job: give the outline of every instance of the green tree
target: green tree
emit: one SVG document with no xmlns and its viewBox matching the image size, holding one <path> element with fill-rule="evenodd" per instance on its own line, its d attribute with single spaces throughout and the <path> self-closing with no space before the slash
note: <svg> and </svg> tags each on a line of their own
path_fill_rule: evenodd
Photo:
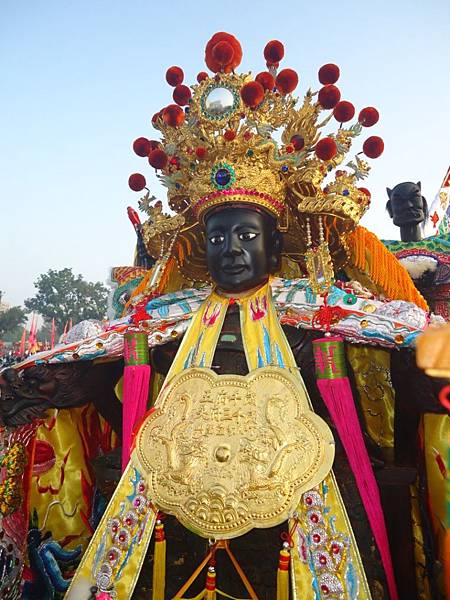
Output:
<svg viewBox="0 0 450 600">
<path fill-rule="evenodd" d="M 4 337 L 6 333 L 7 334 L 15 333 L 20 330 L 20 326 L 25 322 L 26 318 L 26 313 L 20 306 L 14 306 L 5 310 L 0 310 L 0 337 Z M 3 292 L 0 291 L 0 304 L 2 298 Z"/>
<path fill-rule="evenodd" d="M 44 322 L 37 332 L 37 338 L 40 342 L 44 342 L 46 341 L 50 343 L 51 341 L 51 329 L 52 331 L 51 323 L 47 322 Z M 59 332 L 56 329 L 55 334 L 55 342 L 57 343 L 60 335 L 63 331 Z"/>
<path fill-rule="evenodd" d="M 18 306 L 14 306 L 4 311 L 0 312 L 0 337 L 7 333 L 11 332 L 17 329 L 25 322 L 26 318 L 26 313 L 22 308 Z"/>
<path fill-rule="evenodd" d="M 73 324 L 86 319 L 103 319 L 106 314 L 108 290 L 101 282 L 93 283 L 85 281 L 81 275 L 75 276 L 69 267 L 58 271 L 50 269 L 47 273 L 40 275 L 34 285 L 38 291 L 34 297 L 25 300 L 25 305 L 28 310 L 38 312 L 44 319 L 45 323 L 50 324 L 54 317 L 57 332 L 62 332 L 67 321 L 72 320 Z"/>
</svg>

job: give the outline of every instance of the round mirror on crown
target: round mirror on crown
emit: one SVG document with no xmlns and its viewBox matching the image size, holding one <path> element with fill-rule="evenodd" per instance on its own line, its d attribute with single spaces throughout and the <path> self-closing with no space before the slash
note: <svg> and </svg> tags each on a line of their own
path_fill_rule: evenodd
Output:
<svg viewBox="0 0 450 600">
<path fill-rule="evenodd" d="M 218 121 L 229 118 L 239 109 L 240 103 L 240 98 L 238 92 L 233 88 L 220 84 L 216 84 L 207 88 L 203 94 L 201 100 L 202 113 L 203 117 L 209 120 Z"/>
</svg>

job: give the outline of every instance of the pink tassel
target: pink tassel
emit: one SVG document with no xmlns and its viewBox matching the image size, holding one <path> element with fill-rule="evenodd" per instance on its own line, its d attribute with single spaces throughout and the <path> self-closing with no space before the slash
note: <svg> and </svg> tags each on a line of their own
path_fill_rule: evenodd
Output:
<svg viewBox="0 0 450 600">
<path fill-rule="evenodd" d="M 378 487 L 363 438 L 349 380 L 346 375 L 343 340 L 339 337 L 327 337 L 313 341 L 316 366 L 317 384 L 343 445 L 359 491 L 380 555 L 385 572 L 391 600 L 398 600 L 398 597 L 387 535 Z"/>
<path fill-rule="evenodd" d="M 130 454 L 133 430 L 137 422 L 141 420 L 147 409 L 147 405 L 151 372 L 151 368 L 148 362 L 149 359 L 147 334 L 142 332 L 132 332 L 124 335 L 124 355 L 125 363 L 123 385 L 123 404 L 122 408 L 123 414 L 122 421 L 123 425 L 122 440 L 122 470 L 125 470 L 130 458 Z"/>
</svg>

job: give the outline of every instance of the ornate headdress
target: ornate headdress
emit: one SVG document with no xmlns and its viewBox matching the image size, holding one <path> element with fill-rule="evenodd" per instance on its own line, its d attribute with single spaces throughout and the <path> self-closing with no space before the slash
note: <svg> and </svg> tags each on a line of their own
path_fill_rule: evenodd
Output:
<svg viewBox="0 0 450 600">
<path fill-rule="evenodd" d="M 201 71 L 194 86 L 183 85 L 184 74 L 180 67 L 170 67 L 166 74 L 167 82 L 174 87 L 173 102 L 153 116 L 152 125 L 163 134 L 160 142 L 138 137 L 133 146 L 136 154 L 147 158 L 168 190 L 168 203 L 175 216 L 163 215 L 160 204 L 155 208 L 148 192 L 139 205 L 151 217 L 141 230 L 150 255 L 176 260 L 183 276 L 192 282 L 207 280 L 203 216 L 213 207 L 237 202 L 256 205 L 274 215 L 284 236 L 284 254 L 305 271 L 319 259 L 332 280 L 330 253 L 335 267 L 340 267 L 348 261 L 351 251 L 348 240 L 370 203 L 370 192 L 359 184 L 368 174 L 369 166 L 362 154 L 373 159 L 383 153 L 383 140 L 376 136 L 368 137 L 356 157 L 341 167 L 354 140 L 364 129 L 375 124 L 380 116 L 373 106 L 362 109 L 354 125 L 346 126 L 356 113 L 351 102 L 340 100 L 340 91 L 335 85 L 340 75 L 339 68 L 333 64 L 324 65 L 319 71 L 319 80 L 323 87 L 317 92 L 307 90 L 302 105 L 292 94 L 298 83 L 298 74 L 291 69 L 278 69 L 285 52 L 280 41 L 270 41 L 263 50 L 268 69 L 255 76 L 235 73 L 243 55 L 240 44 L 230 33 L 215 33 L 207 45 L 205 60 L 213 75 Z M 135 192 L 144 189 L 146 182 L 142 174 L 130 175 L 129 184 Z M 332 120 L 339 125 L 334 133 L 321 133 Z"/>
</svg>

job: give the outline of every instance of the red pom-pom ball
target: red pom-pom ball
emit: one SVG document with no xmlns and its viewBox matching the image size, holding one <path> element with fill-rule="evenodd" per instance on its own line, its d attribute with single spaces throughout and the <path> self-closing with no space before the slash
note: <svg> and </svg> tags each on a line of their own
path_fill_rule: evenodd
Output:
<svg viewBox="0 0 450 600">
<path fill-rule="evenodd" d="M 149 143 L 149 152 L 156 149 L 161 147 L 161 145 L 159 141 L 154 140 L 150 140 Z M 147 155 L 148 157 L 148 154 Z"/>
<path fill-rule="evenodd" d="M 176 103 L 181 106 L 188 105 L 191 98 L 191 91 L 188 86 L 181 84 L 175 87 L 173 94 L 173 98 Z"/>
<path fill-rule="evenodd" d="M 150 165 L 156 169 L 162 169 L 166 166 L 168 159 L 167 155 L 163 150 L 159 149 L 155 149 L 150 152 L 148 159 Z"/>
<path fill-rule="evenodd" d="M 371 195 L 370 191 L 366 188 L 362 187 L 358 188 L 357 188 L 360 192 L 364 193 L 368 198 L 370 201 Z"/>
<path fill-rule="evenodd" d="M 331 160 L 337 153 L 337 146 L 335 140 L 331 138 L 324 138 L 320 140 L 316 145 L 315 152 L 318 158 L 325 161 Z"/>
<path fill-rule="evenodd" d="M 334 64 L 330 63 L 325 65 L 324 65 L 319 69 L 318 76 L 319 80 L 322 85 L 334 84 L 339 79 L 340 73 L 339 67 Z"/>
<path fill-rule="evenodd" d="M 262 71 L 262 72 L 258 74 L 255 78 L 255 82 L 256 81 L 262 85 L 265 90 L 273 90 L 275 86 L 275 79 L 273 75 L 267 71 Z"/>
<path fill-rule="evenodd" d="M 215 61 L 217 61 L 220 65 L 225 66 L 232 62 L 234 55 L 234 51 L 233 47 L 229 42 L 224 40 L 217 43 L 212 49 L 212 55 Z"/>
<path fill-rule="evenodd" d="M 264 49 L 264 56 L 268 65 L 277 65 L 283 59 L 284 55 L 284 46 L 280 41 L 276 40 L 272 40 L 267 43 Z"/>
<path fill-rule="evenodd" d="M 206 79 L 208 79 L 208 75 L 206 72 L 202 71 L 197 74 L 197 82 L 200 83 Z"/>
<path fill-rule="evenodd" d="M 164 112 L 161 110 L 154 114 L 151 120 L 152 124 L 155 124 L 158 119 L 162 116 L 162 112 Z"/>
<path fill-rule="evenodd" d="M 333 113 L 334 117 L 338 122 L 343 123 L 351 120 L 355 113 L 355 109 L 352 103 L 345 101 L 340 101 L 335 107 Z"/>
<path fill-rule="evenodd" d="M 330 109 L 334 108 L 339 101 L 341 96 L 340 90 L 336 86 L 332 85 L 327 85 L 320 89 L 318 96 L 318 101 L 322 108 L 326 109 Z"/>
<path fill-rule="evenodd" d="M 133 173 L 135 174 L 130 175 L 128 182 L 129 187 L 134 191 L 138 192 L 145 188 L 146 184 L 146 180 L 144 176 L 142 174 L 138 173 Z"/>
<path fill-rule="evenodd" d="M 363 146 L 363 150 L 364 154 L 370 158 L 374 159 L 379 157 L 383 153 L 384 149 L 384 142 L 380 137 L 376 136 L 371 136 L 364 142 Z"/>
<path fill-rule="evenodd" d="M 379 114 L 376 108 L 372 107 L 366 107 L 360 111 L 358 118 L 359 123 L 363 126 L 368 127 L 372 126 L 378 122 L 379 118 Z"/>
<path fill-rule="evenodd" d="M 133 149 L 136 154 L 141 157 L 147 157 L 151 149 L 150 141 L 146 138 L 142 137 L 136 139 L 133 143 Z"/>
<path fill-rule="evenodd" d="M 298 74 L 294 70 L 290 69 L 284 69 L 277 75 L 275 83 L 278 90 L 282 95 L 285 95 L 292 92 L 297 86 L 299 81 Z"/>
<path fill-rule="evenodd" d="M 184 78 L 184 74 L 182 69 L 177 66 L 172 66 L 167 70 L 166 75 L 166 80 L 168 84 L 174 87 L 182 83 Z"/>
<path fill-rule="evenodd" d="M 176 127 L 182 125 L 185 119 L 184 111 L 177 105 L 173 104 L 166 107 L 163 111 L 162 117 L 165 123 L 170 126 Z"/>
<path fill-rule="evenodd" d="M 243 102 L 248 106 L 252 108 L 256 107 L 261 103 L 264 98 L 264 89 L 260 82 L 254 81 L 245 83 L 240 92 Z"/>
<path fill-rule="evenodd" d="M 265 91 L 266 90 L 272 90 L 275 86 L 275 80 L 272 74 L 266 71 L 267 72 L 262 72 L 257 75 L 256 74 L 255 80 L 259 83 L 261 84 Z"/>
<path fill-rule="evenodd" d="M 300 151 L 304 146 L 305 142 L 303 137 L 297 134 L 293 136 L 292 137 L 290 141 L 290 142 L 296 151 Z"/>
<path fill-rule="evenodd" d="M 225 32 L 217 32 L 208 42 L 205 51 L 205 63 L 212 72 L 217 73 L 222 71 L 228 73 L 234 70 L 240 63 L 242 59 L 242 49 L 238 40 L 230 34 Z"/>
</svg>

